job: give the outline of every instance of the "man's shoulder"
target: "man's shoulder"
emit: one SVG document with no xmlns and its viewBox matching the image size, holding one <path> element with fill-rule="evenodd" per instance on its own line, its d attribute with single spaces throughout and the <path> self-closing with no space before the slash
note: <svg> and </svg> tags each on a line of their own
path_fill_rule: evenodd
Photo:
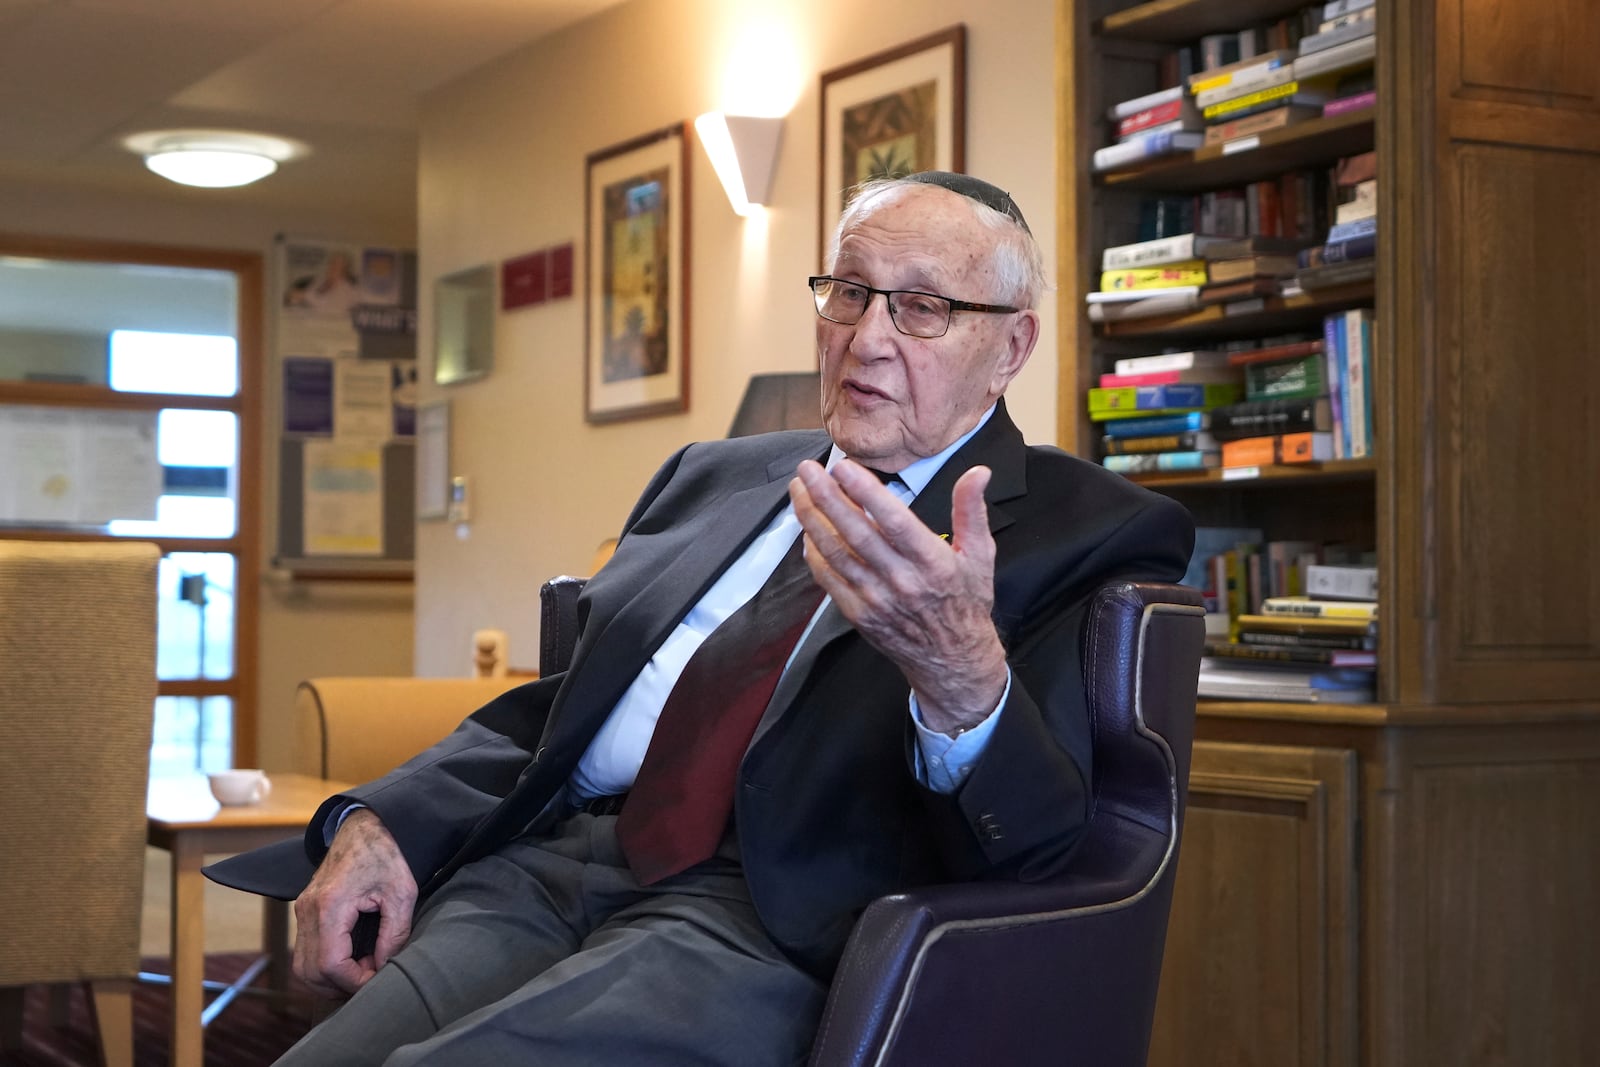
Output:
<svg viewBox="0 0 1600 1067">
<path fill-rule="evenodd" d="M 802 459 L 822 455 L 831 445 L 827 432 L 820 429 L 805 430 L 788 430 L 696 442 L 685 450 L 683 458 L 685 463 L 693 466 L 734 467 L 757 465 L 764 467 L 773 461 L 793 457 L 796 464 Z"/>
</svg>

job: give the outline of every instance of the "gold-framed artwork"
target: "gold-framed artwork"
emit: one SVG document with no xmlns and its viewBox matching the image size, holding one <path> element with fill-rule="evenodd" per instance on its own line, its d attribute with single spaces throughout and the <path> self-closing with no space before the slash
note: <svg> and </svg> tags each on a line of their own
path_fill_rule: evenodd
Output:
<svg viewBox="0 0 1600 1067">
<path fill-rule="evenodd" d="M 818 266 L 825 264 L 827 246 L 851 189 L 869 178 L 900 175 L 929 170 L 963 171 L 965 164 L 965 25 L 958 24 L 821 74 Z"/>
<path fill-rule="evenodd" d="M 585 416 L 593 424 L 685 411 L 688 406 L 689 180 L 687 123 L 679 123 L 589 154 L 586 161 L 585 257 Z"/>
</svg>

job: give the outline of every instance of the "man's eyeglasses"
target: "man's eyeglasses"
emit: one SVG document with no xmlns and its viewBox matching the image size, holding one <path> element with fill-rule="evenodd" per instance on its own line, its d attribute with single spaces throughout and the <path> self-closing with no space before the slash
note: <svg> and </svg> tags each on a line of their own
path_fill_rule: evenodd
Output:
<svg viewBox="0 0 1600 1067">
<path fill-rule="evenodd" d="M 827 276 L 811 276 L 808 283 L 814 294 L 817 313 L 827 321 L 853 326 L 863 317 L 873 296 L 879 294 L 885 297 L 891 321 L 899 332 L 912 337 L 928 339 L 942 336 L 948 331 L 952 311 L 971 311 L 987 313 L 1015 313 L 1024 309 L 1008 306 L 968 302 L 925 292 L 909 290 L 884 290 Z"/>
</svg>

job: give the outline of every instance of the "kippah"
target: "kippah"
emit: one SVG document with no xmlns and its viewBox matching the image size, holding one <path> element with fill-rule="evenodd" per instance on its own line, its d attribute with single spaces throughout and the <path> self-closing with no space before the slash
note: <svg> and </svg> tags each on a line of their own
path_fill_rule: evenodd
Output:
<svg viewBox="0 0 1600 1067">
<path fill-rule="evenodd" d="M 925 171 L 906 175 L 904 181 L 938 186 L 974 200 L 1011 218 L 1027 232 L 1032 233 L 1009 193 L 987 182 L 969 175 L 945 171 Z"/>
</svg>

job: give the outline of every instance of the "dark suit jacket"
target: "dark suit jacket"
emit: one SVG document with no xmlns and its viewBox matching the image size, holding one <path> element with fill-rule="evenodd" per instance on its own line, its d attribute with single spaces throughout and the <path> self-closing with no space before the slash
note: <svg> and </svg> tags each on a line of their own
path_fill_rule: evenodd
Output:
<svg viewBox="0 0 1600 1067">
<path fill-rule="evenodd" d="M 986 496 L 997 549 L 995 618 L 1014 675 L 1010 693 L 984 755 L 954 796 L 930 792 L 914 778 L 907 681 L 829 606 L 780 684 L 740 766 L 735 813 L 744 868 L 758 912 L 773 936 L 803 967 L 829 975 L 857 913 L 875 897 L 922 883 L 983 878 L 1040 879 L 1050 876 L 1069 852 L 1088 816 L 1089 735 L 1080 661 L 1084 604 L 1099 584 L 1115 579 L 1172 581 L 1183 575 L 1192 546 L 1192 521 L 1174 502 L 1053 448 L 1027 447 L 1002 406 L 914 500 L 913 511 L 936 532 L 949 532 L 952 485 L 962 471 L 983 463 L 994 471 Z M 440 744 L 348 797 L 371 806 L 394 835 L 426 896 L 455 870 L 527 827 L 555 821 L 562 787 L 618 698 L 686 611 L 787 501 L 787 484 L 800 460 L 825 458 L 831 442 L 822 431 L 795 431 L 690 445 L 663 465 L 632 511 L 611 561 L 586 585 L 580 601 L 581 633 L 570 670 L 514 689 L 482 708 Z M 306 845 L 313 862 L 324 854 L 322 823 L 342 802 L 335 797 L 307 830 Z"/>
</svg>

